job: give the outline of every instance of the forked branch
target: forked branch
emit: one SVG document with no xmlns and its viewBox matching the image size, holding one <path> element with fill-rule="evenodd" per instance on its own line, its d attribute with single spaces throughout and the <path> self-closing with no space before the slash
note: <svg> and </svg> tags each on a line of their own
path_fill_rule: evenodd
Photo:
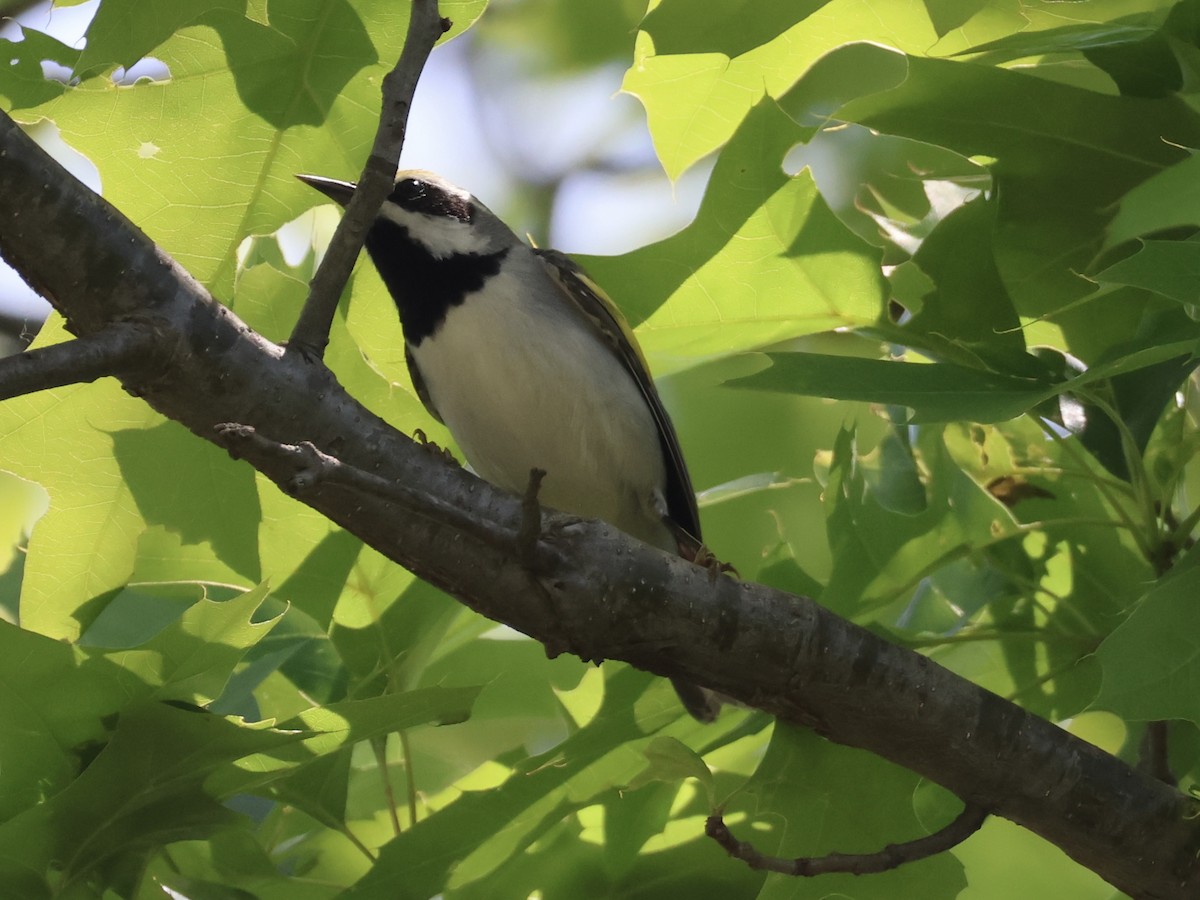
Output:
<svg viewBox="0 0 1200 900">
<path fill-rule="evenodd" d="M 156 357 L 155 335 L 153 329 L 145 323 L 117 322 L 98 332 L 75 340 L 27 351 L 0 359 L 0 400 L 75 383 L 88 383 L 104 376 L 128 374 L 135 369 L 145 369 L 153 364 Z"/>
</svg>

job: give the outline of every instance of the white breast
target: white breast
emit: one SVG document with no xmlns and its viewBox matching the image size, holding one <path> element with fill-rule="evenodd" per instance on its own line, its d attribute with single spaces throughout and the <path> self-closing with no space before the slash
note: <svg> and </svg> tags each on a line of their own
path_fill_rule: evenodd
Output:
<svg viewBox="0 0 1200 900">
<path fill-rule="evenodd" d="M 600 518 L 645 541 L 673 550 L 670 534 L 662 523 L 665 470 L 656 425 L 635 381 L 618 359 L 587 330 L 576 311 L 565 302 L 537 305 L 521 289 L 529 277 L 544 277 L 539 260 L 518 258 L 523 277 L 514 277 L 508 268 L 490 281 L 486 291 L 449 310 L 441 329 L 412 351 L 433 403 L 474 470 L 485 479 L 516 494 L 525 491 L 532 467 L 547 471 L 540 496 L 543 504 L 582 516 Z"/>
</svg>

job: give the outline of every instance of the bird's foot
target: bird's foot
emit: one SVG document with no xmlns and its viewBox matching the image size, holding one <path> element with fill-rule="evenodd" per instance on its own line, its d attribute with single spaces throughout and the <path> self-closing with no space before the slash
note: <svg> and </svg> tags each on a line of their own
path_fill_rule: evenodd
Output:
<svg viewBox="0 0 1200 900">
<path fill-rule="evenodd" d="M 722 561 L 714 555 L 707 545 L 701 543 L 694 547 L 694 552 L 689 556 L 684 553 L 685 557 L 708 572 L 711 581 L 715 583 L 722 574 L 727 574 L 740 579 L 740 572 L 730 563 Z"/>
<path fill-rule="evenodd" d="M 416 428 L 413 433 L 413 439 L 423 448 L 434 455 L 449 463 L 457 465 L 457 461 L 451 452 L 447 449 L 442 447 L 428 438 L 422 428 Z"/>
</svg>

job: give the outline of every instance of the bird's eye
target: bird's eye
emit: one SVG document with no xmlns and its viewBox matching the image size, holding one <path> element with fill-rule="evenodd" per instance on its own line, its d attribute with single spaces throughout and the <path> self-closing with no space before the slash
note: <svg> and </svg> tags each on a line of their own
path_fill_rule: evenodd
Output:
<svg viewBox="0 0 1200 900">
<path fill-rule="evenodd" d="M 426 195 L 426 184 L 414 178 L 407 178 L 397 182 L 394 186 L 390 199 L 402 206 L 409 208 L 417 208 Z"/>
<path fill-rule="evenodd" d="M 473 211 L 468 201 L 454 193 L 448 192 L 435 184 L 415 178 L 405 178 L 395 183 L 389 199 L 401 207 L 410 211 L 441 218 L 450 218 L 469 223 L 472 219 Z"/>
</svg>

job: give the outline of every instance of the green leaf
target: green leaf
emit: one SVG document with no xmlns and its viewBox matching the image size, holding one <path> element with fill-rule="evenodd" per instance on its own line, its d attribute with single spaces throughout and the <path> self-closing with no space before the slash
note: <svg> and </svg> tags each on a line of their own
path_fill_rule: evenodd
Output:
<svg viewBox="0 0 1200 900">
<path fill-rule="evenodd" d="M 653 782 L 640 788 L 630 787 L 604 804 L 604 849 L 606 868 L 618 878 L 628 877 L 644 859 L 640 854 L 647 841 L 661 833 L 671 819 L 671 809 L 679 794 L 678 784 L 673 782 Z M 637 880 L 636 873 L 632 880 Z"/>
<path fill-rule="evenodd" d="M 1142 288 L 1192 307 L 1200 307 L 1200 241 L 1179 241 L 1145 240 L 1134 254 L 1089 277 L 1100 285 L 1125 285 Z"/>
<path fill-rule="evenodd" d="M 0 880 L 44 878 L 51 866 L 62 873 L 59 891 L 82 884 L 102 867 L 127 859 L 138 859 L 147 851 L 174 841 L 200 839 L 230 824 L 235 816 L 202 789 L 208 773 L 230 760 L 296 739 L 290 735 L 250 727 L 206 713 L 185 711 L 160 703 L 143 703 L 123 713 L 111 740 L 76 780 L 53 797 L 0 826 Z"/>
<path fill-rule="evenodd" d="M 1152 24 L 1147 24 L 1144 16 L 1098 23 L 1080 23 L 1049 29 L 1021 32 L 969 47 L 957 52 L 957 56 L 985 54 L 988 62 L 999 62 L 1057 53 L 1067 53 L 1132 44 L 1154 35 L 1158 29 Z"/>
<path fill-rule="evenodd" d="M 167 543 L 157 542 L 156 566 L 160 568 L 152 575 L 140 570 L 139 578 L 162 578 L 167 570 L 172 581 L 194 578 L 216 581 L 254 582 L 261 579 L 256 537 L 261 516 L 252 469 L 212 443 L 200 440 L 177 422 L 163 422 L 153 426 L 112 430 L 112 455 L 120 466 L 122 477 L 146 525 L 160 525 L 178 537 L 178 549 L 172 553 Z M 212 565 L 199 565 L 199 560 L 210 555 L 216 558 Z M 180 567 L 180 556 L 190 556 L 188 568 Z M 187 545 L 207 544 L 203 549 L 183 550 Z M 171 466 L 160 464 L 169 458 Z"/>
<path fill-rule="evenodd" d="M 752 841 L 760 851 L 784 857 L 817 856 L 832 852 L 870 853 L 896 842 L 922 837 L 954 818 L 962 804 L 940 792 L 930 809 L 922 811 L 930 820 L 918 819 L 913 800 L 921 778 L 867 753 L 829 743 L 810 731 L 778 723 L 764 758 L 745 788 L 727 802 L 727 823 L 737 838 Z M 940 854 L 867 879 L 850 874 L 833 874 L 799 882 L 785 875 L 769 875 L 759 898 L 813 898 L 841 896 L 867 900 L 914 896 L 953 899 L 966 887 L 962 865 L 950 854 Z M 742 816 L 750 816 L 757 827 L 752 829 Z"/>
<path fill-rule="evenodd" d="M 301 774 L 307 767 L 353 748 L 356 743 L 425 724 L 452 724 L 466 719 L 480 691 L 479 687 L 457 688 L 432 687 L 360 700 L 350 700 L 312 708 L 276 726 L 275 731 L 293 734 L 293 740 L 238 759 L 214 773 L 206 785 L 214 795 L 223 797 L 242 792 L 258 791 L 282 781 L 284 791 L 294 793 L 304 785 L 323 784 L 328 778 L 340 783 L 340 776 L 328 768 L 333 763 L 323 762 L 315 771 Z M 326 794 L 323 798 L 313 797 L 314 805 L 329 809 L 336 798 Z"/>
<path fill-rule="evenodd" d="M 252 620 L 267 594 L 267 585 L 260 585 L 236 598 L 221 603 L 203 599 L 184 613 L 182 617 L 136 651 L 131 651 L 126 657 L 131 671 L 144 677 L 147 682 L 162 684 L 155 694 L 158 699 L 180 700 L 198 705 L 207 705 L 220 696 L 228 680 L 248 649 L 264 637 L 278 621 L 278 617 L 259 622 Z M 144 668 L 134 660 L 142 661 L 148 667 Z"/>
<path fill-rule="evenodd" d="M 1128 191 L 1120 201 L 1120 206 L 1108 229 L 1104 247 L 1108 249 L 1135 238 L 1179 227 L 1200 227 L 1200 156 L 1190 155 Z M 1193 141 L 1189 146 L 1200 146 L 1200 142 Z"/>
<path fill-rule="evenodd" d="M 1180 0 L 1172 6 L 1161 27 L 1154 33 L 1135 41 L 1096 46 L 1085 50 L 1084 55 L 1092 63 L 1105 71 L 1117 84 L 1122 94 L 1143 97 L 1166 96 L 1181 89 L 1194 90 L 1196 35 L 1200 20 L 1200 4 L 1193 0 Z"/>
<path fill-rule="evenodd" d="M 570 74 L 616 62 L 626 64 L 632 51 L 639 20 L 646 11 L 642 3 L 578 3 L 573 0 L 544 0 L 536 5 L 514 4 L 495 4 L 480 22 L 476 37 L 483 44 L 496 44 L 523 57 L 523 66 L 534 68 L 540 77 Z"/>
<path fill-rule="evenodd" d="M 639 37 L 634 61 L 625 78 L 622 89 L 636 96 L 646 109 L 654 145 L 665 170 L 672 179 L 730 139 L 754 106 L 765 96 L 779 98 L 814 61 L 845 42 L 848 35 L 904 47 L 928 49 L 937 39 L 922 5 L 916 0 L 901 0 L 880 4 L 865 0 L 810 0 L 797 4 L 738 3 L 734 0 L 722 4 L 718 16 L 735 18 L 737 27 L 721 28 L 722 20 L 687 14 L 688 4 L 681 2 L 664 3 L 665 11 L 646 17 L 652 33 Z M 796 24 L 781 33 L 771 32 L 793 20 Z M 660 43 L 680 51 L 663 50 Z"/>
<path fill-rule="evenodd" d="M 925 5 L 929 16 L 939 36 L 944 36 L 949 32 L 967 23 L 974 16 L 988 6 L 988 0 L 925 0 Z"/>
<path fill-rule="evenodd" d="M 1147 312 L 1137 333 L 1129 340 L 1113 348 L 1107 361 L 1093 367 L 1072 381 L 1077 386 L 1092 385 L 1076 397 L 1087 417 L 1081 436 L 1083 443 L 1109 471 L 1126 480 L 1130 479 L 1128 450 L 1112 416 L 1114 411 L 1139 454 L 1144 450 L 1165 409 L 1172 405 L 1176 392 L 1195 367 L 1196 350 L 1200 345 L 1200 326 L 1177 307 L 1160 312 Z M 1097 388 L 1107 400 L 1105 408 L 1096 403 Z"/>
<path fill-rule="evenodd" d="M 107 197 L 219 297 L 231 295 L 240 247 L 249 235 L 271 233 L 316 200 L 292 175 L 299 170 L 353 177 L 366 159 L 378 118 L 361 110 L 379 110 L 379 81 L 398 57 L 407 27 L 408 5 L 339 0 L 299 0 L 273 12 L 270 30 L 219 1 L 194 14 L 192 5 L 165 4 L 163 17 L 142 15 L 143 4 L 126 1 L 102 4 L 106 14 L 95 26 L 102 39 L 92 58 L 96 67 L 148 52 L 169 67 L 169 80 L 115 88 L 107 78 L 90 78 L 46 105 L 27 110 L 23 122 L 46 116 L 60 124 L 64 138 L 98 166 Z M 484 0 L 460 0 L 441 9 L 461 30 L 483 10 Z M 205 171 L 221 171 L 221 178 L 179 176 L 194 169 L 196 160 L 203 160 Z M 128 25 L 137 39 L 127 50 L 122 35 Z"/>
<path fill-rule="evenodd" d="M 982 548 L 989 548 L 1007 538 L 1017 539 L 1021 531 L 1011 513 L 957 465 L 945 446 L 940 429 L 926 428 L 920 431 L 919 459 L 926 476 L 926 497 L 921 512 L 900 512 L 886 505 L 891 498 L 884 479 L 874 472 L 880 462 L 857 451 L 852 432 L 845 430 L 837 436 L 825 484 L 825 512 L 829 544 L 834 556 L 834 566 L 819 601 L 845 617 L 856 618 L 884 606 L 909 599 L 923 579 Z"/>
<path fill-rule="evenodd" d="M 809 166 L 820 192 L 835 214 L 866 242 L 884 248 L 884 264 L 889 267 L 909 258 L 916 247 L 924 248 L 931 234 L 954 204 L 978 192 L 991 188 L 991 177 L 985 168 L 948 150 L 925 143 L 881 134 L 855 124 L 819 130 L 804 144 L 793 148 L 784 164 L 789 171 Z"/>
<path fill-rule="evenodd" d="M 643 752 L 651 764 L 644 773 L 629 784 L 629 788 L 635 790 L 643 784 L 658 780 L 675 781 L 687 778 L 696 778 L 705 790 L 711 807 L 714 803 L 714 781 L 712 772 L 698 753 L 675 738 L 663 736 L 654 738 Z"/>
<path fill-rule="evenodd" d="M 205 598 L 206 590 L 204 585 L 192 582 L 128 585 L 114 593 L 99 614 L 77 642 L 82 647 L 106 649 L 130 649 L 146 643 L 178 620 L 187 611 Z"/>
<path fill-rule="evenodd" d="M 900 84 L 844 102 L 835 117 L 891 134 L 940 145 L 967 157 L 991 156 L 1000 207 L 992 240 L 998 271 L 1019 312 L 1028 316 L 1042 315 L 1084 295 L 1088 285 L 1077 275 L 1100 249 L 1098 233 L 1109 215 L 1102 211 L 1140 183 L 1184 159 L 1183 147 L 1200 145 L 1200 116 L 1178 101 L 1111 97 L 1009 70 L 913 56 L 901 57 L 907 70 Z M 837 85 L 833 72 L 846 71 L 853 84 L 859 84 L 864 60 L 877 57 L 874 67 L 891 74 L 899 55 L 887 48 L 850 45 L 834 51 L 822 61 L 822 84 Z M 828 98 L 806 86 L 807 76 L 781 102 L 798 118 L 809 108 L 819 115 L 831 100 L 845 100 L 840 89 Z"/>
<path fill-rule="evenodd" d="M 379 859 L 369 874 L 344 894 L 348 898 L 382 898 L 427 897 L 444 889 L 452 876 L 473 853 L 493 838 L 501 838 L 504 850 L 498 855 L 489 854 L 490 865 L 474 866 L 477 878 L 485 875 L 518 847 L 528 844 L 545 826 L 541 823 L 549 817 L 557 821 L 569 781 L 611 751 L 643 733 L 632 715 L 633 701 L 646 688 L 646 677 L 627 669 L 609 684 L 613 691 L 606 699 L 609 708 L 592 728 L 585 728 L 544 756 L 532 759 L 524 772 L 514 774 L 499 787 L 488 791 L 464 793 L 459 799 L 400 834 L 381 849 Z M 509 827 L 497 833 L 494 822 L 505 821 Z"/>
<path fill-rule="evenodd" d="M 1015 377 L 947 363 L 923 364 L 804 353 L 762 353 L 771 365 L 757 373 L 731 381 L 730 387 L 809 394 L 845 400 L 857 400 L 901 405 L 913 409 L 913 422 L 934 422 L 964 419 L 981 422 L 999 422 L 1020 415 L 1055 393 L 1058 388 L 1049 381 Z"/>
<path fill-rule="evenodd" d="M 1018 315 L 996 265 L 989 243 L 994 233 L 997 205 L 980 197 L 953 211 L 937 225 L 930 236 L 924 240 L 912 260 L 936 287 L 922 297 L 910 320 L 897 330 L 898 340 L 934 350 L 936 358 L 965 363 L 980 359 L 1012 374 L 1021 374 L 1025 340 Z"/>
<path fill-rule="evenodd" d="M 0 471 L 0 572 L 8 570 L 17 557 L 17 547 L 30 532 L 34 524 L 44 513 L 46 502 L 45 492 L 35 484 L 4 472 Z"/>
<path fill-rule="evenodd" d="M 1200 573 L 1194 552 L 1169 577 L 1162 579 L 1148 591 L 1130 617 L 1106 638 L 1096 652 L 1103 672 L 1101 690 L 1093 705 L 1135 721 L 1185 719 L 1200 724 L 1200 696 L 1194 688 L 1200 675 L 1200 610 L 1194 600 L 1200 585 Z"/>
<path fill-rule="evenodd" d="M 591 722 L 548 752 L 523 760 L 521 766 L 499 786 L 483 791 L 469 791 L 387 843 L 370 873 L 344 894 L 348 898 L 384 898 L 425 897 L 449 887 L 460 887 L 491 876 L 497 868 L 519 858 L 521 852 L 573 810 L 586 806 L 615 788 L 629 783 L 647 765 L 640 749 L 655 734 L 675 722 L 672 734 L 697 736 L 704 729 L 682 716 L 665 683 L 623 666 L 609 678 L 602 708 Z M 736 720 L 726 719 L 719 724 L 727 730 L 736 727 Z M 646 695 L 647 685 L 653 682 L 658 690 Z M 494 828 L 498 820 L 506 823 L 504 830 Z"/>
<path fill-rule="evenodd" d="M 140 692 L 145 697 L 151 688 L 128 676 L 128 672 L 104 657 L 86 655 L 63 643 L 0 621 L 0 727 L 6 734 L 22 736 L 20 740 L 0 741 L 0 822 L 62 790 L 76 775 L 84 759 L 107 734 L 103 721 Z"/>
<path fill-rule="evenodd" d="M 213 22 L 237 23 L 245 7 L 245 0 L 216 0 L 187 4 L 153 3 L 153 14 L 147 14 L 147 5 L 133 0 L 105 0 L 97 9 L 86 31 L 86 45 L 80 56 L 76 75 L 84 77 L 96 74 L 113 64 L 129 68 L 182 28 L 203 19 Z"/>
<path fill-rule="evenodd" d="M 999 817 L 992 816 L 987 819 L 979 832 L 969 840 L 954 848 L 953 855 L 963 864 L 971 886 L 963 896 L 976 900 L 1012 900 L 1012 885 L 1020 883 L 1022 892 L 1029 897 L 1070 897 L 1074 900 L 1113 900 L 1113 887 L 1085 867 L 1064 865 L 1061 851 L 1028 830 Z"/>
<path fill-rule="evenodd" d="M 125 584 L 133 569 L 137 537 L 146 526 L 112 451 L 114 431 L 159 424 L 163 419 L 142 402 L 125 394 L 114 380 L 106 379 L 87 385 L 77 385 L 15 398 L 0 407 L 0 455 L 6 469 L 45 488 L 50 498 L 50 512 L 39 521 L 30 540 L 21 598 L 21 625 L 50 636 L 75 639 L 97 614 L 102 604 L 88 602 Z M 64 339 L 60 320 L 54 319 L 39 334 L 38 347 Z"/>
<path fill-rule="evenodd" d="M 646 15 L 641 24 L 642 30 L 650 34 L 657 54 L 721 53 L 731 58 L 738 56 L 774 39 L 827 4 L 831 0 L 808 0 L 782 5 L 766 0 L 714 0 L 707 7 L 703 16 L 697 16 L 694 5 L 687 0 L 663 0 Z"/>
<path fill-rule="evenodd" d="M 69 47 L 52 37 L 30 28 L 22 28 L 20 41 L 0 39 L 0 94 L 7 98 L 10 109 L 17 110 L 36 106 L 60 95 L 65 88 L 62 82 L 46 78 L 42 66 L 43 61 L 51 61 L 69 70 L 74 68 L 81 51 Z"/>
<path fill-rule="evenodd" d="M 638 334 L 647 352 L 701 354 L 732 351 L 843 326 L 865 325 L 876 321 L 883 308 L 886 285 L 879 270 L 878 251 L 858 238 L 833 215 L 822 200 L 808 172 L 789 178 L 781 169 L 783 157 L 801 134 L 770 100 L 756 107 L 719 159 L 696 220 L 681 233 L 621 257 L 592 257 L 581 260 L 634 322 L 640 322 Z"/>
</svg>

